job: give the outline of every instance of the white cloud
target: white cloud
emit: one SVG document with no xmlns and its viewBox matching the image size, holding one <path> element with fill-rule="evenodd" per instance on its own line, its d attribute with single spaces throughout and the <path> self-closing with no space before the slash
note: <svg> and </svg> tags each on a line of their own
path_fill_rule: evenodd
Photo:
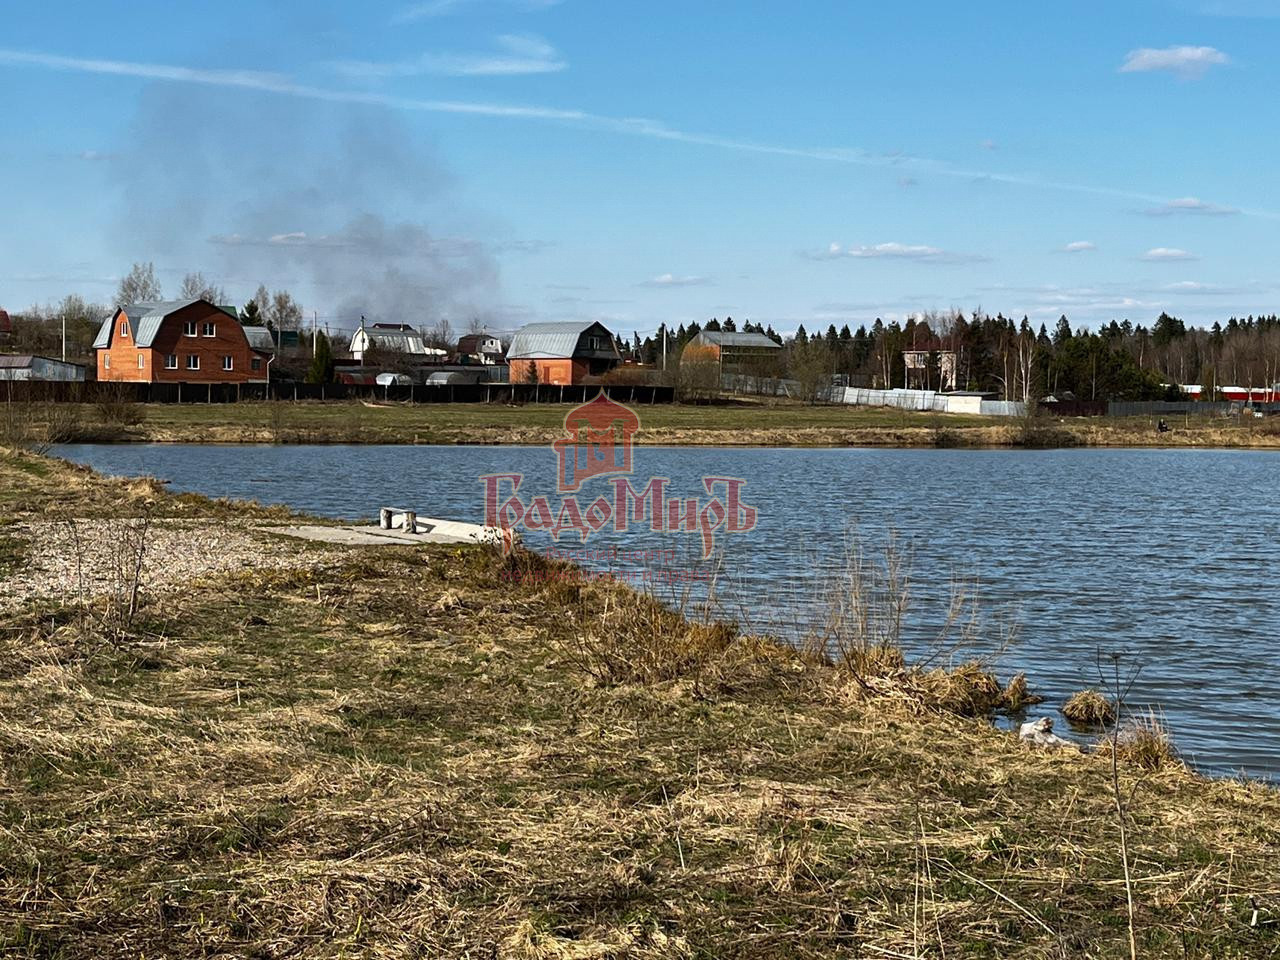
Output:
<svg viewBox="0 0 1280 960">
<path fill-rule="evenodd" d="M 951 263 L 972 262 L 985 259 L 974 255 L 957 253 L 933 246 L 906 244 L 895 242 L 886 242 L 881 244 L 845 247 L 838 243 L 831 243 L 826 250 L 804 254 L 810 259 L 821 260 L 831 260 L 848 258 L 859 259 L 873 259 L 877 258 L 898 259 L 940 263 Z"/>
<path fill-rule="evenodd" d="M 1187 261 L 1199 259 L 1194 255 L 1180 248 L 1157 247 L 1149 250 L 1139 258 L 1145 261 L 1154 262 Z"/>
<path fill-rule="evenodd" d="M 979 145 L 982 149 L 989 151 L 993 151 L 997 149 L 997 143 L 993 140 L 988 138 L 981 141 Z"/>
<path fill-rule="evenodd" d="M 1172 72 L 1186 78 L 1200 76 L 1211 66 L 1228 64 L 1232 61 L 1226 54 L 1210 46 L 1171 46 L 1163 49 L 1143 48 L 1132 50 L 1120 68 L 1120 72 L 1142 72 L 1165 71 Z"/>
<path fill-rule="evenodd" d="M 638 286 L 659 288 L 674 287 L 684 287 L 708 285 L 711 281 L 707 278 L 699 276 L 678 276 L 670 273 L 666 273 L 642 282 Z"/>
<path fill-rule="evenodd" d="M 332 66 L 340 72 L 355 77 L 404 77 L 424 75 L 463 76 L 514 76 L 560 72 L 568 67 L 555 48 L 544 39 L 533 35 L 507 35 L 496 37 L 495 44 L 498 49 L 492 53 L 465 54 L 449 53 L 427 53 L 410 60 L 386 62 L 356 61 L 339 61 Z"/>
<path fill-rule="evenodd" d="M 1169 216 L 1179 214 L 1225 216 L 1240 214 L 1239 210 L 1234 208 L 1212 204 L 1195 197 L 1184 197 L 1172 200 L 1159 206 L 1147 209 L 1143 212 L 1150 216 Z"/>
<path fill-rule="evenodd" d="M 1164 291 L 1188 295 L 1211 296 L 1238 295 L 1249 291 L 1242 289 L 1236 289 L 1219 285 L 1187 280 L 1169 284 L 1163 287 Z"/>
<path fill-rule="evenodd" d="M 1061 252 L 1070 253 L 1079 253 L 1096 251 L 1097 247 L 1093 242 L 1087 241 L 1075 241 L 1067 244 L 1061 248 Z"/>
</svg>

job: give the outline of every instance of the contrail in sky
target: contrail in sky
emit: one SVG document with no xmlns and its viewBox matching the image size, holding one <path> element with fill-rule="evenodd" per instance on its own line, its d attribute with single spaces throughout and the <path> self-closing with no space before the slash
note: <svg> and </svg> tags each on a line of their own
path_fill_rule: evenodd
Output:
<svg viewBox="0 0 1280 960">
<path fill-rule="evenodd" d="M 532 120 L 587 127 L 628 135 L 732 151 L 869 167 L 885 168 L 906 165 L 951 178 L 988 181 L 1007 185 L 1118 199 L 1132 202 L 1163 205 L 1174 203 L 1175 199 L 1130 190 L 1043 179 L 1035 175 L 994 173 L 962 169 L 926 158 L 889 156 L 857 148 L 827 148 L 793 147 L 680 130 L 650 119 L 613 117 L 572 109 L 453 100 L 420 99 L 373 92 L 335 89 L 299 83 L 280 73 L 196 68 L 171 65 L 70 57 L 42 52 L 0 49 L 0 64 L 257 91 L 324 102 L 373 106 L 405 111 Z M 1240 209 L 1242 215 L 1280 221 L 1280 214 L 1260 209 Z"/>
</svg>

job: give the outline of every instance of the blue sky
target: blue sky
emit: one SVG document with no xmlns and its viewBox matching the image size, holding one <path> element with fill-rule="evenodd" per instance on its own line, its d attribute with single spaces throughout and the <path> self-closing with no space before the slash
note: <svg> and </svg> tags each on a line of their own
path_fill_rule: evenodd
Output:
<svg viewBox="0 0 1280 960">
<path fill-rule="evenodd" d="M 0 303 L 13 310 L 73 293 L 105 301 L 133 260 L 152 260 L 172 290 L 187 271 L 201 270 L 241 302 L 261 283 L 290 289 L 331 328 L 369 317 L 509 328 L 532 319 L 598 317 L 623 334 L 727 314 L 789 330 L 975 307 L 1051 322 L 1063 311 L 1079 326 L 1126 318 L 1147 324 L 1164 308 L 1196 323 L 1279 308 L 1280 180 L 1274 176 L 1280 0 L 1155 0 L 1110 4 L 769 2 L 632 4 L 582 0 L 399 0 L 392 2 L 53 3 L 10 5 L 0 37 L 0 162 L 8 228 L 0 235 Z"/>
</svg>

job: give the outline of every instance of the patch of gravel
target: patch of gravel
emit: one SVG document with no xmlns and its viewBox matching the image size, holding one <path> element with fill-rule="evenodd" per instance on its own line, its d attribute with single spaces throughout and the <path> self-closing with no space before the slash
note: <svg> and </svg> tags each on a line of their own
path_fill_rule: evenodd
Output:
<svg viewBox="0 0 1280 960">
<path fill-rule="evenodd" d="M 116 592 L 131 582 L 141 524 L 135 520 L 79 520 L 25 523 L 4 527 L 5 534 L 27 541 L 26 559 L 6 577 L 0 575 L 0 608 L 35 599 L 73 601 Z M 197 579 L 246 570 L 303 568 L 314 562 L 314 557 L 296 546 L 273 538 L 254 536 L 250 528 L 230 522 L 191 520 L 153 520 L 146 529 L 140 584 L 144 592 L 158 593 L 185 588 Z"/>
</svg>

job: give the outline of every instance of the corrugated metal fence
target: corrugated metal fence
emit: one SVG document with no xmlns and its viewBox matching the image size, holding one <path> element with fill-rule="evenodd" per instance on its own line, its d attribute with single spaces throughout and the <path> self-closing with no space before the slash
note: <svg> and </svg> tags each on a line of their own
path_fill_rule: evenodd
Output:
<svg viewBox="0 0 1280 960">
<path fill-rule="evenodd" d="M 1107 415 L 1114 417 L 1158 416 L 1181 415 L 1226 417 L 1239 413 L 1244 405 L 1240 402 L 1226 401 L 1189 401 L 1110 402 L 1107 405 Z M 1256 404 L 1264 413 L 1280 413 L 1280 404 Z"/>
<path fill-rule="evenodd" d="M 638 385 L 608 385 L 464 384 L 384 386 L 279 382 L 267 384 L 86 383 L 26 382 L 0 384 L 0 400 L 69 402 L 216 403 L 275 400 L 298 401 L 365 399 L 423 403 L 584 403 L 601 392 L 620 403 L 643 405 L 674 402 L 673 387 Z"/>
<path fill-rule="evenodd" d="M 1018 402 L 984 400 L 980 397 L 947 395 L 932 391 L 908 390 L 903 389 L 881 390 L 862 388 L 844 388 L 842 403 L 854 405 L 889 407 L 915 411 L 945 413 L 962 413 L 995 416 L 1024 416 L 1026 411 L 1025 405 Z"/>
</svg>

